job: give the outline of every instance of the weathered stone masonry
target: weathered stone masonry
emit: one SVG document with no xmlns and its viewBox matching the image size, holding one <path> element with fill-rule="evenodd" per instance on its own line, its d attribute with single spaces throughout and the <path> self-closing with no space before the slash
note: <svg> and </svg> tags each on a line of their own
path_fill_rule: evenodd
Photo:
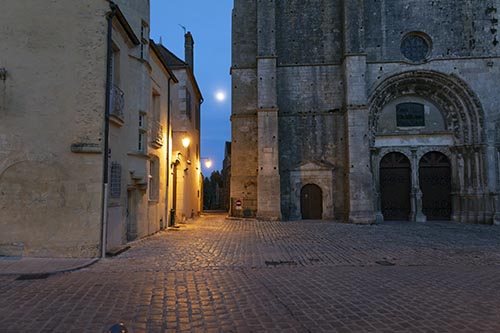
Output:
<svg viewBox="0 0 500 333">
<path fill-rule="evenodd" d="M 466 222 L 490 223 L 500 221 L 499 177 L 500 117 L 497 100 L 500 92 L 495 80 L 500 71 L 498 28 L 500 1 L 494 0 L 479 3 L 472 1 L 365 0 L 251 1 L 235 0 L 233 15 L 233 61 L 232 65 L 233 97 L 232 124 L 233 134 L 231 194 L 232 201 L 241 200 L 244 209 L 231 211 L 235 215 L 290 219 L 309 218 L 306 184 L 319 188 L 315 201 L 321 201 L 321 218 L 369 224 L 382 219 L 398 218 L 415 221 L 443 218 Z M 403 191 L 403 199 L 390 197 L 391 185 L 400 188 L 404 182 L 409 187 Z M 435 199 L 432 192 L 443 191 L 445 200 Z M 443 184 L 438 188 L 433 179 L 441 179 Z"/>
</svg>

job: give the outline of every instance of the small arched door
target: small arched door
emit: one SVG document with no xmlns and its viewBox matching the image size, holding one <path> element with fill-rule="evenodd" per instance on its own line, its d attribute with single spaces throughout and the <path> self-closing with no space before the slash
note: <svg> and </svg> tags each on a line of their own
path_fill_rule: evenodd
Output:
<svg viewBox="0 0 500 333">
<path fill-rule="evenodd" d="M 400 153 L 393 153 L 386 154 L 380 164 L 380 181 L 381 203 L 381 210 L 385 220 L 401 220 L 408 221 L 411 209 L 410 200 L 411 178 L 411 167 L 410 162 L 407 157 Z"/>
<path fill-rule="evenodd" d="M 314 219 L 317 220 L 322 219 L 323 211 L 323 204 L 322 191 L 320 187 L 316 185 L 312 184 L 308 184 L 303 187 L 301 191 L 301 209 L 302 219 L 306 220 L 310 220 Z"/>
<path fill-rule="evenodd" d="M 439 152 L 431 152 L 424 155 L 420 161 L 419 166 L 419 176 L 420 186 L 423 195 L 422 202 L 422 210 L 428 220 L 450 220 L 451 216 L 451 166 L 447 156 Z"/>
</svg>

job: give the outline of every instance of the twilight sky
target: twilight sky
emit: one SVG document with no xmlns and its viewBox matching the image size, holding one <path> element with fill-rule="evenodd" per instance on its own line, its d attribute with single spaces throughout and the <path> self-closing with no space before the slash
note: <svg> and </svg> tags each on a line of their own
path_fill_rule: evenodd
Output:
<svg viewBox="0 0 500 333">
<path fill-rule="evenodd" d="M 229 72 L 231 64 L 231 12 L 233 5 L 233 0 L 151 0 L 151 38 L 157 42 L 162 38 L 162 43 L 180 58 L 184 60 L 184 32 L 180 25 L 184 26 L 192 33 L 195 43 L 195 74 L 204 98 L 204 102 L 201 107 L 202 130 L 201 137 L 201 156 L 210 158 L 214 163 L 210 171 L 203 168 L 203 176 L 209 176 L 212 170 L 221 170 L 224 151 L 225 142 L 231 140 L 229 119 L 231 111 L 230 94 L 231 85 Z M 216 94 L 220 91 L 224 91 L 226 95 L 225 101 L 217 101 Z"/>
</svg>

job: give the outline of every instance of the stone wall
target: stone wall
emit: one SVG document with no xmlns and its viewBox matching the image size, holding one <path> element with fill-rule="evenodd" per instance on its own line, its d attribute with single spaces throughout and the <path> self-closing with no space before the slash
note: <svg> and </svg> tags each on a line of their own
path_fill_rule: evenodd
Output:
<svg viewBox="0 0 500 333">
<path fill-rule="evenodd" d="M 435 59 L 446 59 L 458 57 L 474 57 L 495 56 L 499 55 L 498 24 L 500 5 L 499 0 L 485 1 L 474 1 L 468 0 L 452 1 L 442 0 L 430 1 L 408 0 L 382 0 L 377 2 L 369 1 L 364 1 L 365 27 L 365 51 L 369 55 L 368 61 L 381 61 L 386 62 L 402 60 L 400 49 L 400 40 L 408 33 L 414 31 L 421 31 L 432 37 L 432 49 L 431 57 Z"/>
<path fill-rule="evenodd" d="M 0 90 L 3 94 L 0 118 L 0 255 L 61 256 L 97 256 L 99 252 L 101 229 L 101 197 L 103 160 L 101 150 L 105 99 L 106 39 L 106 14 L 109 10 L 109 3 L 99 0 L 91 0 L 83 2 L 51 1 L 50 3 L 33 0 L 20 1 L 4 1 L 0 15 L 0 32 L 2 48 L 0 55 L 0 67 L 7 68 L 6 80 L 0 80 Z M 72 145 L 87 153 L 72 153 Z"/>
<path fill-rule="evenodd" d="M 458 98 L 472 114 L 477 113 L 476 138 L 468 144 L 478 145 L 469 156 L 471 183 L 476 182 L 467 195 L 476 197 L 474 204 L 466 206 L 484 217 L 473 220 L 489 221 L 492 211 L 499 211 L 499 149 L 498 132 L 500 117 L 497 106 L 499 63 L 498 20 L 500 1 L 494 0 L 478 3 L 470 0 L 450 1 L 391 0 L 369 1 L 365 0 L 309 1 L 237 1 L 233 13 L 233 61 L 232 65 L 233 97 L 232 113 L 233 147 L 231 195 L 233 199 L 244 199 L 253 206 L 247 208 L 253 212 L 259 207 L 252 202 L 258 202 L 259 159 L 263 153 L 260 144 L 262 130 L 257 123 L 257 113 L 261 106 L 273 99 L 275 79 L 277 91 L 279 167 L 281 194 L 281 210 L 285 219 L 297 217 L 296 180 L 302 167 L 311 162 L 333 171 L 333 195 L 335 219 L 363 222 L 373 222 L 372 193 L 378 180 L 371 156 L 370 136 L 374 133 L 370 104 L 380 86 L 400 73 L 414 73 L 415 82 L 426 75 L 445 77 L 457 84 L 455 95 L 466 94 Z M 416 35 L 427 41 L 428 51 L 418 62 L 410 60 L 402 54 L 402 41 L 409 35 Z M 411 90 L 414 94 L 400 90 L 401 97 L 446 101 L 446 92 L 431 92 L 423 85 Z M 440 110 L 444 119 L 451 109 L 464 107 L 441 103 L 432 111 Z M 275 56 L 277 71 L 263 69 Z M 450 136 L 444 133 L 445 138 L 436 151 L 450 145 Z M 447 126 L 443 132 L 455 130 L 450 119 L 445 120 Z M 462 142 L 457 138 L 453 144 L 458 149 Z M 391 102 L 389 90 L 385 103 Z M 402 142 L 419 142 L 405 138 Z M 440 140 L 436 132 L 432 140 Z"/>
<path fill-rule="evenodd" d="M 290 0 L 288 1 L 277 1 L 276 6 L 276 18 L 278 61 L 278 65 L 298 65 L 323 64 L 340 64 L 342 56 L 342 23 L 341 19 L 342 7 L 340 6 L 341 0 Z"/>
</svg>

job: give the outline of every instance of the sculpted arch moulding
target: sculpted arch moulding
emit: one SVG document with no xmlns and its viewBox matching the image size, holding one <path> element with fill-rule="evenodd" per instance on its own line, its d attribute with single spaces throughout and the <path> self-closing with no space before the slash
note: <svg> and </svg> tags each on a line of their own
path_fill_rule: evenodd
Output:
<svg viewBox="0 0 500 333">
<path fill-rule="evenodd" d="M 449 75 L 434 71 L 416 70 L 401 73 L 391 76 L 386 79 L 372 90 L 369 102 L 370 110 L 369 122 L 371 147 L 374 145 L 379 116 L 384 106 L 397 98 L 408 96 L 416 96 L 428 99 L 440 107 L 448 130 L 453 131 L 457 144 L 466 145 L 476 145 L 484 143 L 483 119 L 484 119 L 482 106 L 476 94 L 461 79 L 454 75 Z"/>
<path fill-rule="evenodd" d="M 388 77 L 381 83 L 372 88 L 369 101 L 369 136 L 372 153 L 372 167 L 374 175 L 374 182 L 378 182 L 377 167 L 383 154 L 398 150 L 409 156 L 413 155 L 412 163 L 415 170 L 419 160 L 428 151 L 438 151 L 446 155 L 450 160 L 453 169 L 454 199 L 454 208 L 453 219 L 464 222 L 490 223 L 495 212 L 499 210 L 492 202 L 491 194 L 488 190 L 487 163 L 485 163 L 486 141 L 484 126 L 484 112 L 478 97 L 462 79 L 455 75 L 450 75 L 434 71 L 422 70 L 415 70 L 396 74 Z M 453 146 L 384 147 L 375 147 L 380 114 L 387 104 L 401 97 L 418 97 L 427 99 L 437 105 L 445 121 L 446 128 L 453 136 Z M 413 172 L 413 179 L 418 183 L 418 175 Z"/>
</svg>

